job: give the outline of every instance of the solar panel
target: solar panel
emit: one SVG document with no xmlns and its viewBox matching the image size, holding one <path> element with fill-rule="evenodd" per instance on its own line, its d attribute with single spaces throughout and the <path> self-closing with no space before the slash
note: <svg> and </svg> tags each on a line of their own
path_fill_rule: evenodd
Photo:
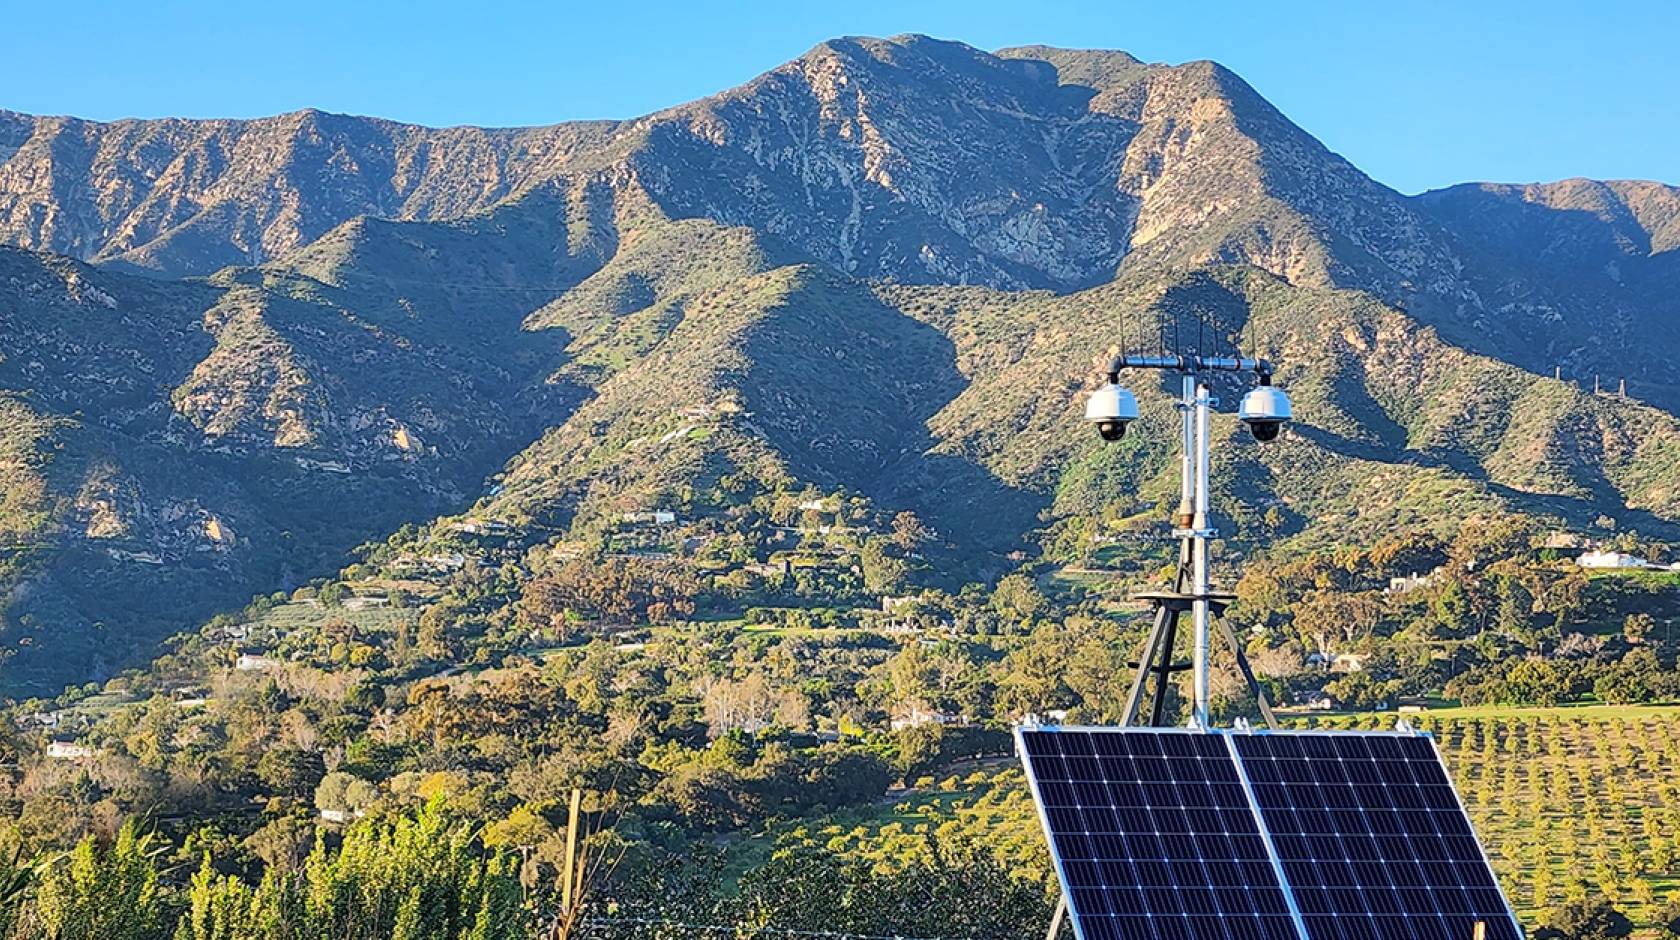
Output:
<svg viewBox="0 0 1680 940">
<path fill-rule="evenodd" d="M 1298 940 L 1298 930 L 1278 873 L 1222 736 L 1184 732 L 1104 730 L 1020 731 L 1023 753 L 1080 939 L 1089 940 Z"/>
<path fill-rule="evenodd" d="M 1407 734 L 1284 734 L 1230 735 L 1311 940 L 1430 940 L 1472 937 L 1476 921 L 1485 922 L 1488 940 L 1516 940 L 1521 934 L 1431 739 Z"/>
<path fill-rule="evenodd" d="M 1472 940 L 1477 921 L 1485 923 L 1487 940 L 1518 940 L 1521 935 L 1430 738 L 1402 734 L 1330 733 L 1232 733 L 1153 728 L 1042 728 L 1017 732 L 1023 757 L 1079 940 Z"/>
</svg>

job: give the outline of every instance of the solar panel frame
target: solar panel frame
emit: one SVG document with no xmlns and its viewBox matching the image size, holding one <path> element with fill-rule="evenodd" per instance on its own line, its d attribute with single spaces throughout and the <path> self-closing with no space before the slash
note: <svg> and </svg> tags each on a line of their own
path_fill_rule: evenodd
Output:
<svg viewBox="0 0 1680 940">
<path fill-rule="evenodd" d="M 1213 872 L 1235 878 L 1245 860 L 1249 885 L 1257 858 L 1223 859 L 1220 839 L 1189 839 L 1195 850 L 1177 857 L 1163 850 L 1165 870 L 1132 864 L 1152 843 L 1087 829 L 1082 811 L 1107 824 L 1105 804 L 1127 799 L 1177 806 L 1185 812 L 1213 813 L 1227 838 L 1239 814 L 1247 815 L 1288 914 L 1289 933 L 1300 940 L 1457 940 L 1469 936 L 1477 919 L 1486 923 L 1488 940 L 1521 940 L 1523 932 L 1450 777 L 1437 742 L 1430 735 L 1410 732 L 1237 732 L 1175 728 L 1047 726 L 1016 728 L 1017 745 L 1079 940 L 1200 940 L 1204 937 L 1249 940 L 1250 918 L 1266 918 L 1253 940 L 1280 940 L 1280 912 L 1206 910 L 1189 887 L 1220 889 Z M 1199 739 L 1206 757 L 1223 750 L 1239 789 L 1198 792 L 1196 780 L 1175 780 L 1148 760 L 1131 763 L 1139 781 L 1109 781 L 1094 748 L 1063 763 L 1063 740 L 1101 740 L 1113 735 L 1150 735 L 1178 751 Z M 1170 910 L 1173 891 L 1185 894 L 1182 924 L 1157 930 L 1158 918 L 1121 928 L 1113 915 L 1141 913 L 1115 910 L 1106 893 L 1126 878 L 1137 878 L 1135 892 L 1144 905 Z M 1030 735 L 1056 742 L 1054 758 L 1066 779 L 1044 780 L 1032 752 Z M 1271 768 L 1249 762 L 1253 754 L 1275 748 L 1302 755 L 1292 763 Z M 1307 749 L 1336 756 L 1339 745 L 1365 761 L 1314 764 L 1305 758 Z M 1454 909 L 1438 875 L 1443 864 L 1454 876 L 1466 902 Z M 1291 788 L 1314 796 L 1303 818 Z M 1401 765 L 1405 776 L 1384 778 L 1380 761 Z M 1359 914 L 1332 910 L 1357 897 Z M 1368 903 L 1361 883 L 1380 884 Z M 1437 838 L 1439 845 L 1411 841 L 1425 834 Z M 1479 897 L 1470 902 L 1471 882 L 1479 880 Z M 1428 833 L 1405 825 L 1428 821 Z M 1433 913 L 1401 916 L 1402 910 L 1427 910 Z M 1391 866 L 1406 884 L 1389 879 Z M 1247 739 L 1267 739 L 1261 745 L 1238 743 Z M 1099 781 L 1101 789 L 1072 787 Z M 1402 814 L 1427 813 L 1421 820 Z"/>
<path fill-rule="evenodd" d="M 1407 733 L 1352 733 L 1272 732 L 1229 737 L 1239 763 L 1254 783 L 1253 797 L 1285 871 L 1285 881 L 1300 907 L 1309 940 L 1449 940 L 1471 936 L 1476 921 L 1485 923 L 1489 940 L 1518 940 L 1522 930 L 1447 772 L 1437 744 L 1431 736 Z"/>
<path fill-rule="evenodd" d="M 1303 940 L 1304 931 L 1247 793 L 1228 744 L 1222 737 L 1186 730 L 1151 728 L 1059 728 L 1017 729 L 1017 741 L 1041 824 L 1052 844 L 1052 860 L 1070 907 L 1075 935 L 1084 940 Z"/>
</svg>

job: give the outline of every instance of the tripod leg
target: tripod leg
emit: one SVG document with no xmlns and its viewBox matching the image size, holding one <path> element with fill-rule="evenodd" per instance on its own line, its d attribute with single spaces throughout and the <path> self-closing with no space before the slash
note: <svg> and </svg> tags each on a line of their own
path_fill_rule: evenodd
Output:
<svg viewBox="0 0 1680 940">
<path fill-rule="evenodd" d="M 1221 634 L 1233 652 L 1238 669 L 1256 698 L 1257 705 L 1268 728 L 1276 731 L 1279 726 L 1264 693 L 1230 624 L 1224 618 L 1219 618 L 1215 621 Z"/>
<path fill-rule="evenodd" d="M 1068 911 L 1066 898 L 1064 894 L 1059 899 L 1053 917 L 1046 935 L 1046 940 L 1057 940 L 1063 922 Z"/>
<path fill-rule="evenodd" d="M 1156 678 L 1150 725 L 1159 727 L 1163 719 L 1167 692 L 1172 672 L 1174 650 L 1176 643 L 1176 633 L 1178 625 L 1178 611 L 1165 610 L 1165 626 L 1158 665 L 1154 669 Z"/>
<path fill-rule="evenodd" d="M 1138 663 L 1134 679 L 1120 723 L 1122 727 L 1132 725 L 1136 718 L 1149 676 L 1153 669 L 1161 639 L 1167 611 L 1164 607 L 1158 607 L 1145 649 Z"/>
</svg>

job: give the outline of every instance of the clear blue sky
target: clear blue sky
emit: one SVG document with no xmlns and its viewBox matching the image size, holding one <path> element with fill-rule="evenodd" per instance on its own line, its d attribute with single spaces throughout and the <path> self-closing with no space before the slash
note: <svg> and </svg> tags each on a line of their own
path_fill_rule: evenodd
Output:
<svg viewBox="0 0 1680 940">
<path fill-rule="evenodd" d="M 254 116 L 311 107 L 431 124 L 523 125 L 582 118 L 633 116 L 733 86 L 835 35 L 921 32 L 989 49 L 1029 43 L 1123 49 L 1149 61 L 1218 60 L 1239 72 L 1294 120 L 1375 177 L 1408 193 L 1474 178 L 1521 182 L 1574 177 L 1680 179 L 1680 4 L 1658 0 L 1462 2 L 1133 0 L 840 0 L 836 2 L 645 2 L 455 3 L 294 2 L 269 4 L 158 0 L 152 3 L 15 2 L 0 9 L 0 108 L 105 119 L 129 116 Z"/>
</svg>

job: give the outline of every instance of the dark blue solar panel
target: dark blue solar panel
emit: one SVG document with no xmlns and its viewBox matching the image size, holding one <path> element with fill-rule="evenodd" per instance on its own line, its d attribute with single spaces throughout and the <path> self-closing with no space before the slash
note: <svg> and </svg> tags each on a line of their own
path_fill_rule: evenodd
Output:
<svg viewBox="0 0 1680 940">
<path fill-rule="evenodd" d="M 1485 922 L 1489 940 L 1517 940 L 1521 935 L 1430 738 L 1387 734 L 1282 734 L 1230 735 L 1310 940 L 1468 940 L 1477 921 Z"/>
<path fill-rule="evenodd" d="M 1295 918 L 1223 735 L 1152 729 L 1022 730 L 1021 747 L 1081 940 L 1300 940 Z"/>
</svg>

